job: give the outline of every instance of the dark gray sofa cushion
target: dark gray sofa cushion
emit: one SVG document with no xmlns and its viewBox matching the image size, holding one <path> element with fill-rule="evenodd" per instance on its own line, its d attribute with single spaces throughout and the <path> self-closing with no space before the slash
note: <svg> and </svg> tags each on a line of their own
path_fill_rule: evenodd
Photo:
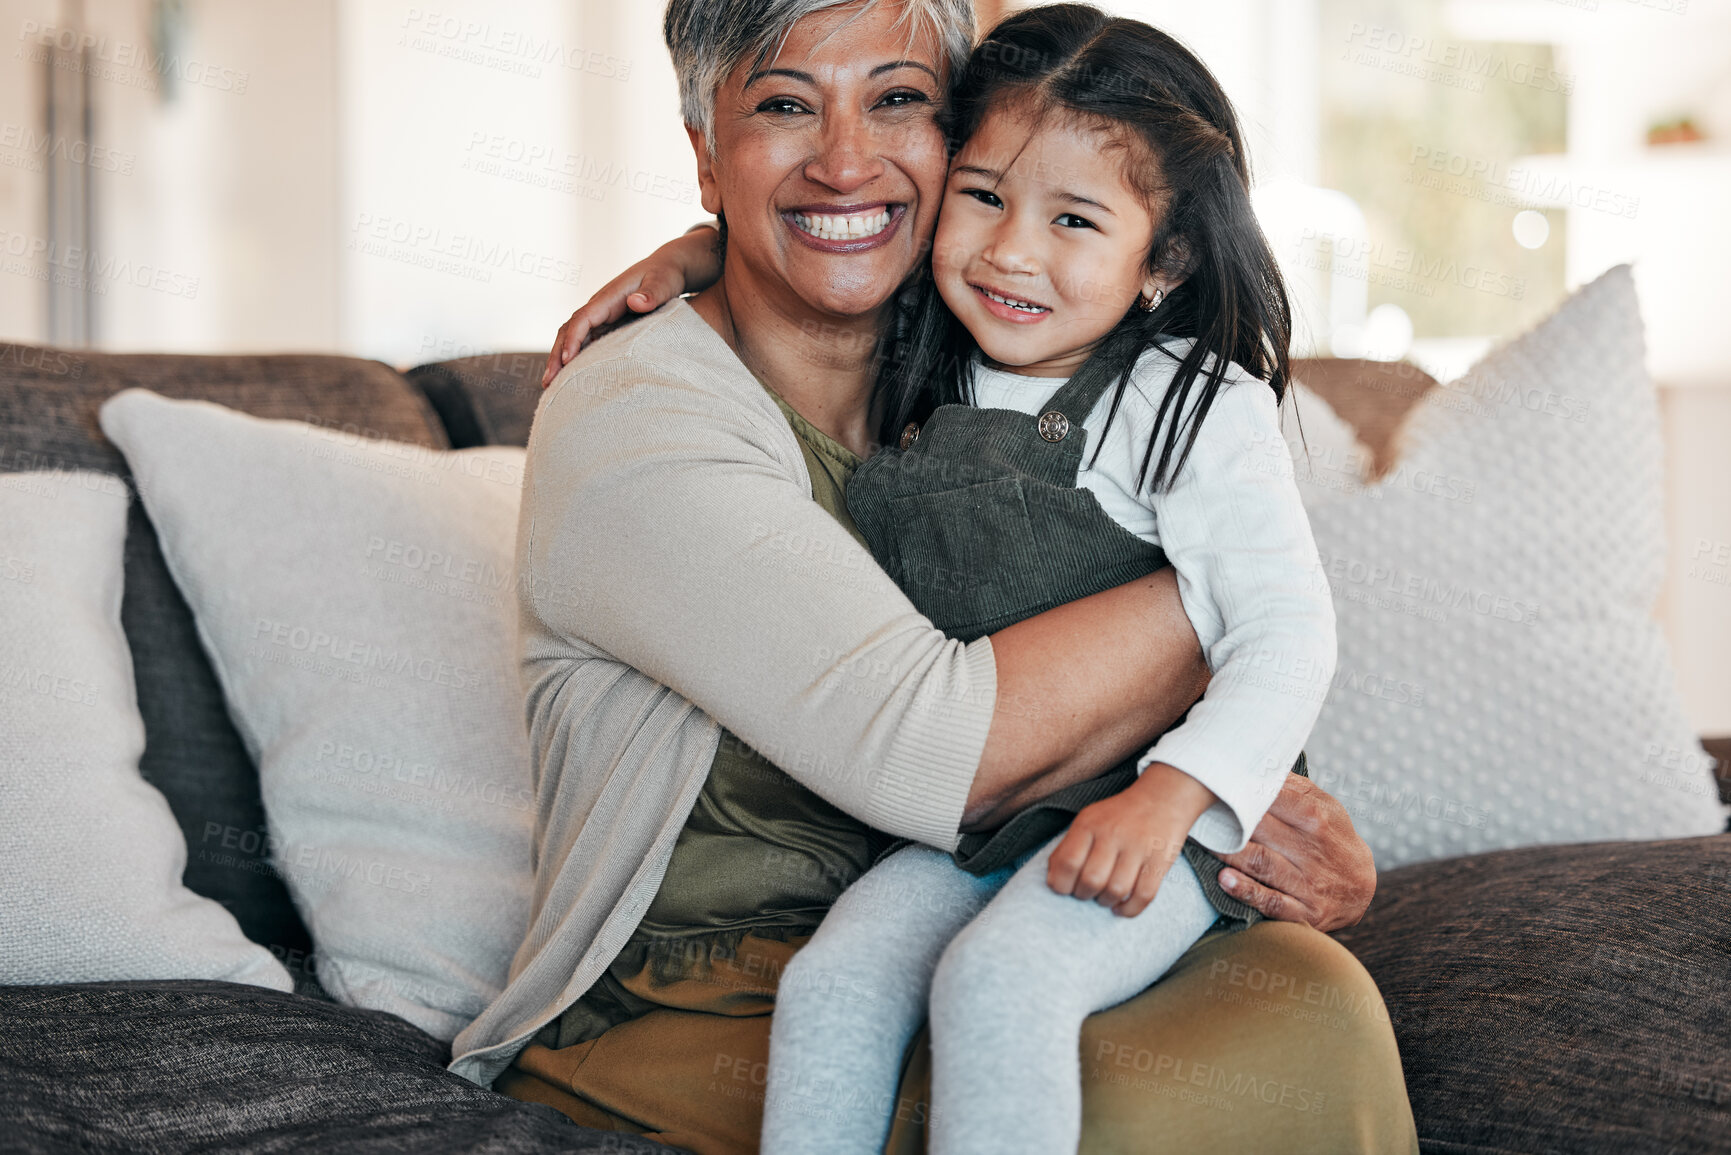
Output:
<svg viewBox="0 0 1731 1155">
<path fill-rule="evenodd" d="M 256 772 L 229 718 L 217 683 L 197 638 L 192 616 L 164 565 L 156 537 L 139 503 L 133 503 L 128 528 L 122 620 L 130 645 L 147 742 L 141 765 L 142 775 L 164 793 L 185 834 L 189 851 L 185 880 L 189 888 L 227 906 L 250 938 L 276 951 L 295 971 L 302 971 L 311 944 L 282 883 L 274 876 L 262 848 L 263 814 Z M 0 471 L 91 469 L 129 477 L 123 458 L 97 428 L 97 409 L 109 395 L 135 385 L 175 398 L 201 398 L 263 417 L 303 420 L 442 449 L 447 441 L 427 401 L 398 374 L 382 364 L 352 358 L 302 355 L 256 356 L 99 355 L 0 343 Z"/>
<path fill-rule="evenodd" d="M 542 393 L 540 381 L 547 354 L 520 352 L 492 354 L 426 364 L 407 370 L 406 377 L 423 392 L 441 418 L 455 448 L 468 448 L 485 445 L 526 446 L 532 419 Z"/>
<path fill-rule="evenodd" d="M 317 1152 L 414 1153 L 666 1152 L 670 1149 L 641 1138 L 580 1128 L 549 1107 L 525 1104 L 474 1085 L 444 1069 L 445 1046 L 391 1015 L 226 982 L 155 982 L 0 988 L 0 1152 Z"/>
<path fill-rule="evenodd" d="M 1365 963 L 1387 1002 L 1423 1147 L 1428 1154 L 1690 1155 L 1731 1150 L 1731 834 L 1686 840 L 1529 848 L 1414 865 L 1384 874 L 1373 906 L 1361 924 L 1335 935 Z"/>
</svg>

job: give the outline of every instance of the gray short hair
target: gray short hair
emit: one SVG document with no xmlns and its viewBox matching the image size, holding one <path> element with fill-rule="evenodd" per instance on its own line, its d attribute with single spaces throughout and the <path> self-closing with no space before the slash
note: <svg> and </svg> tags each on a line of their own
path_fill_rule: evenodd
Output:
<svg viewBox="0 0 1731 1155">
<path fill-rule="evenodd" d="M 682 115 L 686 124 L 702 132 L 713 155 L 715 96 L 734 68 L 747 59 L 757 63 L 771 56 L 803 16 L 860 2 L 855 0 L 668 0 L 663 32 L 679 83 Z M 972 0 L 901 0 L 910 35 L 922 25 L 936 35 L 952 81 L 958 76 L 971 50 L 974 32 Z M 893 0 L 865 0 L 860 16 L 879 3 Z"/>
</svg>

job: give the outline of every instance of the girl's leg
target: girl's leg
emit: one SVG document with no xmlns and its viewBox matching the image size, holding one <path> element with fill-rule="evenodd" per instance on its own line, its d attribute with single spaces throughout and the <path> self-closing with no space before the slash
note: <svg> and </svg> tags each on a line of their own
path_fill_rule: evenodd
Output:
<svg viewBox="0 0 1731 1155">
<path fill-rule="evenodd" d="M 1080 1030 L 1087 1015 L 1132 997 L 1157 979 L 1208 930 L 1217 918 L 1188 864 L 1180 857 L 1169 870 L 1153 903 L 1135 918 L 1123 918 L 1096 903 L 1054 893 L 1045 882 L 1054 839 L 1020 869 L 985 910 L 959 934 L 944 953 L 934 976 L 930 1008 L 933 1063 L 931 1143 L 934 1155 L 1074 1152 L 1081 1130 Z"/>
<path fill-rule="evenodd" d="M 764 1155 L 879 1154 L 889 1131 L 904 1051 L 924 1018 L 932 974 L 946 945 L 1010 878 L 1008 869 L 979 879 L 959 869 L 948 855 L 919 845 L 896 852 L 856 881 L 831 908 L 812 940 L 795 955 L 780 978 L 773 1017 L 762 1143 Z"/>
</svg>

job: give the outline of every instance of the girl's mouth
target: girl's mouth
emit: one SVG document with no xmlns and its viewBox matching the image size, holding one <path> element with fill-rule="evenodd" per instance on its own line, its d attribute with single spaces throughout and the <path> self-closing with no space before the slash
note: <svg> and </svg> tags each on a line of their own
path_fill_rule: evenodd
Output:
<svg viewBox="0 0 1731 1155">
<path fill-rule="evenodd" d="M 1051 308 L 1035 302 L 1006 294 L 979 284 L 970 283 L 970 287 L 980 298 L 987 311 L 1003 320 L 1021 324 L 1036 322 L 1051 314 Z"/>
<path fill-rule="evenodd" d="M 896 231 L 907 206 L 899 204 L 874 204 L 861 206 L 813 206 L 784 210 L 781 214 L 795 237 L 810 247 L 833 253 L 853 253 L 875 248 L 887 242 Z"/>
</svg>

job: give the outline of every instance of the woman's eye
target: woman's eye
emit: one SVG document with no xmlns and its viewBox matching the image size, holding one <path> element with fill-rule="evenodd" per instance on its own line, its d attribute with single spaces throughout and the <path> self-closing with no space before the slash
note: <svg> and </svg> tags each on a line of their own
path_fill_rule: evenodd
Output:
<svg viewBox="0 0 1731 1155">
<path fill-rule="evenodd" d="M 879 103 L 880 107 L 904 107 L 915 104 L 930 103 L 930 98 L 924 93 L 917 90 L 898 90 L 888 94 L 881 99 Z"/>
<path fill-rule="evenodd" d="M 988 190 L 975 188 L 961 190 L 965 195 L 973 198 L 989 207 L 1002 207 L 1002 201 L 996 194 Z"/>
<path fill-rule="evenodd" d="M 1058 216 L 1054 222 L 1065 228 L 1097 228 L 1092 222 L 1085 218 L 1073 213 L 1065 213 Z"/>
<path fill-rule="evenodd" d="M 777 97 L 765 100 L 758 105 L 756 111 L 760 113 L 767 113 L 788 115 L 807 111 L 802 104 L 791 98 Z"/>
</svg>

